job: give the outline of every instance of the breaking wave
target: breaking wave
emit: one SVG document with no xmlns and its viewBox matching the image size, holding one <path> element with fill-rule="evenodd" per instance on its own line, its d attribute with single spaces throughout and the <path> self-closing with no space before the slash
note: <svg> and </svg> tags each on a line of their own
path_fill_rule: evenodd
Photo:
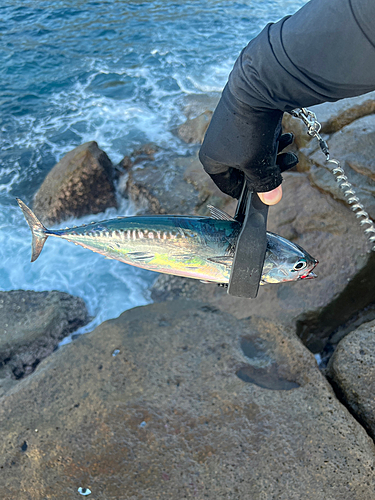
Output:
<svg viewBox="0 0 375 500">
<path fill-rule="evenodd" d="M 117 316 L 124 310 L 150 301 L 148 290 L 156 275 L 102 257 L 61 241 L 48 241 L 39 260 L 30 265 L 30 232 L 14 200 L 16 196 L 29 203 L 47 173 L 65 153 L 84 142 L 95 140 L 115 163 L 145 142 L 154 142 L 160 145 L 165 156 L 190 154 L 191 147 L 182 143 L 173 132 L 185 119 L 184 112 L 187 97 L 194 99 L 195 94 L 220 93 L 239 50 L 267 23 L 294 11 L 305 2 L 297 0 L 239 1 L 156 1 L 94 0 L 62 1 L 2 0 L 0 8 L 0 68 L 3 83 L 0 89 L 0 258 L 0 289 L 61 290 L 84 298 L 94 319 L 86 330 L 107 319 Z M 117 212 L 113 210 L 87 219 L 68 222 L 75 224 L 133 212 L 125 200 Z"/>
</svg>

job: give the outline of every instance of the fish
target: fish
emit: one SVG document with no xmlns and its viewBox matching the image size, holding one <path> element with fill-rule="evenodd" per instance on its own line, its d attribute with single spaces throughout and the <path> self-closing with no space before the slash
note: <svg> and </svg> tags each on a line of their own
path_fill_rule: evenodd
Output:
<svg viewBox="0 0 375 500">
<path fill-rule="evenodd" d="M 124 216 L 71 228 L 61 229 L 47 229 L 25 203 L 17 198 L 18 203 L 31 230 L 32 236 L 32 250 L 31 263 L 38 258 L 48 237 L 57 237 L 69 241 L 103 255 L 107 258 L 114 259 L 133 266 L 153 271 L 225 285 L 229 282 L 236 245 L 241 229 L 241 224 L 222 210 L 209 206 L 211 216 L 148 215 Z M 313 271 L 318 261 L 298 245 L 272 232 L 267 232 L 267 246 L 260 284 L 284 282 L 315 278 Z"/>
</svg>

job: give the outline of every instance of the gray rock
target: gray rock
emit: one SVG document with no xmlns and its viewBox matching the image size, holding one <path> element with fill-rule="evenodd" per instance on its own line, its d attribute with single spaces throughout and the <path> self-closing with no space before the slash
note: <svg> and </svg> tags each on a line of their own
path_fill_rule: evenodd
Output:
<svg viewBox="0 0 375 500">
<path fill-rule="evenodd" d="M 178 127 L 178 134 L 181 139 L 187 143 L 196 143 L 201 144 L 203 141 L 206 132 L 211 120 L 213 113 L 212 111 L 207 110 L 195 118 L 189 119 Z"/>
<path fill-rule="evenodd" d="M 158 214 L 190 214 L 194 213 L 195 206 L 199 203 L 199 194 L 193 186 L 188 184 L 184 179 L 184 166 L 180 164 L 179 158 L 176 158 L 167 165 L 159 162 L 146 162 L 139 164 L 134 164 L 129 168 L 125 186 L 124 195 L 128 196 L 135 206 L 138 213 L 142 212 Z"/>
<path fill-rule="evenodd" d="M 0 367 L 0 398 L 5 394 L 17 384 L 20 382 L 16 380 L 11 378 L 11 374 L 10 370 L 7 370 L 6 367 Z"/>
<path fill-rule="evenodd" d="M 159 214 L 183 214 L 187 215 L 196 213 L 203 215 L 208 215 L 207 204 L 212 204 L 219 208 L 223 208 L 234 200 L 221 192 L 205 172 L 196 154 L 190 157 L 176 157 L 169 161 L 167 166 L 163 161 L 144 161 L 140 163 L 136 161 L 127 166 L 127 176 L 124 183 L 120 178 L 120 192 L 125 196 L 129 197 L 134 204 L 138 213 L 145 212 Z"/>
<path fill-rule="evenodd" d="M 375 387 L 375 321 L 363 324 L 363 325 L 346 336 L 339 344 L 330 361 L 328 368 L 328 375 L 337 392 L 344 403 L 368 431 L 371 437 L 375 440 L 375 403 L 374 399 Z"/>
<path fill-rule="evenodd" d="M 115 168 L 122 174 L 127 171 L 128 171 L 135 165 L 148 161 L 155 161 L 155 154 L 158 152 L 159 148 L 156 144 L 152 143 L 148 143 L 143 145 L 138 149 L 134 150 L 130 155 L 126 155 Z"/>
<path fill-rule="evenodd" d="M 361 201 L 372 218 L 375 219 L 375 160 L 374 156 L 375 144 L 375 114 L 357 120 L 336 133 L 330 138 L 329 143 L 331 158 L 339 160 L 349 180 L 352 184 Z M 314 165 L 310 171 L 310 178 L 311 182 L 321 189 L 328 192 L 334 197 L 343 201 L 346 201 L 343 191 L 339 188 L 332 174 L 326 166 L 325 157 L 320 151 L 316 151 L 309 158 Z"/>
<path fill-rule="evenodd" d="M 372 440 L 335 397 L 329 385 L 318 369 L 313 357 L 290 332 L 268 321 L 255 319 L 240 321 L 201 303 L 178 301 L 132 309 L 55 353 L 41 363 L 34 374 L 24 380 L 3 399 L 0 408 L 0 447 L 1 465 L 0 486 L 3 500 L 37 498 L 72 499 L 77 497 L 77 488 L 89 488 L 96 500 L 179 499 L 183 498 L 279 500 L 315 499 L 366 500 L 373 497 L 375 482 L 373 471 L 375 452 Z"/>
<path fill-rule="evenodd" d="M 99 149 L 97 143 L 93 141 L 84 144 L 67 153 L 49 172 L 34 198 L 33 208 L 35 212 L 45 224 L 54 224 L 71 217 L 78 217 L 89 214 L 99 213 L 110 207 L 116 207 L 117 205 L 113 180 L 113 169 L 112 164 L 105 152 Z"/>
<path fill-rule="evenodd" d="M 201 298 L 201 294 L 216 307 L 240 318 L 255 314 L 289 325 L 313 352 L 321 352 L 333 333 L 361 310 L 375 301 L 374 277 L 375 273 L 375 252 L 368 253 L 368 244 L 363 231 L 353 213 L 345 206 L 310 185 L 306 174 L 298 173 L 284 173 L 284 195 L 282 201 L 270 209 L 268 220 L 268 229 L 300 245 L 320 261 L 316 269 L 318 278 L 313 280 L 261 286 L 257 300 L 251 300 L 229 296 L 226 291 L 213 284 L 196 284 L 189 280 L 182 291 L 185 297 Z M 170 292 L 174 298 L 178 296 L 178 281 L 174 280 L 171 284 L 171 291 L 167 288 L 168 278 L 164 278 L 164 283 L 158 279 L 153 297 L 166 299 Z M 201 285 L 206 287 L 203 293 Z"/>
<path fill-rule="evenodd" d="M 39 292 L 19 290 L 5 292 L 0 292 L 0 394 L 12 385 L 11 379 L 17 380 L 31 373 L 40 362 L 44 358 L 52 353 L 60 340 L 88 322 L 88 313 L 83 300 L 65 293 L 56 291 L 46 292 Z"/>
<path fill-rule="evenodd" d="M 192 119 L 198 116 L 207 110 L 214 111 L 219 101 L 221 93 L 216 92 L 206 94 L 184 94 L 181 99 L 181 106 L 185 115 L 188 119 Z"/>
<path fill-rule="evenodd" d="M 160 274 L 154 283 L 151 289 L 151 299 L 155 302 L 160 302 L 184 299 L 201 300 L 206 301 L 206 295 L 208 290 L 208 286 L 211 288 L 216 285 L 208 285 L 198 280 L 185 278 L 182 277 L 164 274 Z"/>
<path fill-rule="evenodd" d="M 198 191 L 198 201 L 195 207 L 195 212 L 201 215 L 209 215 L 209 211 L 206 205 L 212 205 L 221 209 L 231 210 L 235 203 L 232 198 L 222 192 L 216 185 L 205 171 L 198 157 L 198 151 L 195 155 L 187 158 L 180 158 L 179 163 L 185 168 L 184 173 L 184 179 Z"/>
<path fill-rule="evenodd" d="M 317 119 L 322 126 L 321 134 L 331 134 L 338 131 L 358 119 L 375 113 L 375 91 L 364 95 L 346 99 L 343 99 L 333 103 L 323 103 L 315 106 L 311 106 L 309 109 L 316 114 Z M 283 119 L 283 127 L 285 132 L 292 132 L 295 136 L 295 144 L 298 149 L 305 147 L 311 139 L 307 134 L 307 129 L 301 120 L 293 117 L 285 112 Z"/>
<path fill-rule="evenodd" d="M 338 131 L 358 119 L 365 116 L 375 113 L 375 92 L 372 92 L 359 96 L 340 100 L 333 103 L 323 103 L 310 108 L 316 115 L 318 120 L 322 126 L 321 132 L 325 134 L 331 134 Z"/>
<path fill-rule="evenodd" d="M 287 149 L 294 151 L 308 146 L 312 138 L 307 133 L 307 129 L 303 122 L 299 119 L 295 118 L 291 115 L 287 113 L 284 113 L 282 123 L 283 133 L 292 133 L 294 136 L 294 140 L 292 146 Z M 301 168 L 300 163 L 297 168 Z"/>
</svg>

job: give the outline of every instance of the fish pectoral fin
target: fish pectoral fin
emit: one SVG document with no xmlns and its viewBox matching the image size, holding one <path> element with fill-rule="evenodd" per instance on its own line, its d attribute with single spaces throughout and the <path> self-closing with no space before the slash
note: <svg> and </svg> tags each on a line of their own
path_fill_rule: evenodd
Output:
<svg viewBox="0 0 375 500">
<path fill-rule="evenodd" d="M 207 205 L 207 207 L 210 211 L 211 217 L 215 219 L 220 220 L 236 221 L 235 219 L 225 212 L 211 205 Z"/>
<path fill-rule="evenodd" d="M 147 263 L 154 259 L 154 254 L 149 252 L 129 252 L 128 254 L 127 252 L 127 257 L 134 261 Z"/>
<path fill-rule="evenodd" d="M 212 262 L 226 266 L 231 266 L 233 263 L 233 256 L 218 256 L 216 257 L 211 257 L 206 260 L 208 260 Z"/>
</svg>

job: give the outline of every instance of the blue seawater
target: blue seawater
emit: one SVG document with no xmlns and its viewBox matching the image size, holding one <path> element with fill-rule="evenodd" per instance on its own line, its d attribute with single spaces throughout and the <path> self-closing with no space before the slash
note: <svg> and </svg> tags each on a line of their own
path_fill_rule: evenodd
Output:
<svg viewBox="0 0 375 500">
<path fill-rule="evenodd" d="M 95 140 L 115 163 L 140 145 L 152 141 L 160 145 L 166 158 L 174 154 L 189 154 L 189 147 L 182 143 L 171 131 L 185 120 L 182 103 L 187 95 L 220 92 L 239 52 L 267 23 L 292 13 L 306 2 L 298 0 L 208 0 L 204 2 L 193 0 L 131 0 L 74 0 L 1 0 L 0 8 L 0 289 L 60 290 L 82 297 L 95 318 L 83 331 L 89 330 L 106 319 L 118 316 L 125 309 L 150 302 L 148 290 L 156 275 L 112 261 L 59 240 L 49 240 L 37 262 L 30 264 L 30 232 L 14 199 L 16 195 L 29 204 L 47 173 L 64 154 L 86 141 Z M 124 201 L 118 211 L 111 210 L 93 217 L 67 222 L 74 224 L 132 213 L 132 208 Z"/>
</svg>

